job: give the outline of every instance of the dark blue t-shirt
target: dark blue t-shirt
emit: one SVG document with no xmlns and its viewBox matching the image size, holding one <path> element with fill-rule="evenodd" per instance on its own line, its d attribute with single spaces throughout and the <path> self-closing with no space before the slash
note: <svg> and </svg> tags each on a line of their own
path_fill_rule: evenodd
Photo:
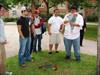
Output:
<svg viewBox="0 0 100 75">
<path fill-rule="evenodd" d="M 29 37 L 29 19 L 26 17 L 21 16 L 17 21 L 17 25 L 21 25 L 21 30 L 24 37 Z"/>
</svg>

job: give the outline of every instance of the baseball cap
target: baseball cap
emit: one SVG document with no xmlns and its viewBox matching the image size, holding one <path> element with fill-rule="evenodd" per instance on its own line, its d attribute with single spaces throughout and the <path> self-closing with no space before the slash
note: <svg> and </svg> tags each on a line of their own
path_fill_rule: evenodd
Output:
<svg viewBox="0 0 100 75">
<path fill-rule="evenodd" d="M 27 10 L 25 6 L 24 5 L 21 9 L 21 11 L 23 11 Z"/>
</svg>

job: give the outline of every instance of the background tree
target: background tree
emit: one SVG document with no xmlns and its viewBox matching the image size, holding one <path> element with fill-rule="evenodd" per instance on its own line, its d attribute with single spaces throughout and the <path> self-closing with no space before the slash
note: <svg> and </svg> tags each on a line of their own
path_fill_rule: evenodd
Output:
<svg viewBox="0 0 100 75">
<path fill-rule="evenodd" d="M 99 5 L 100 1 L 100 0 L 98 0 L 98 21 L 99 19 L 98 26 L 98 35 L 97 48 L 97 75 L 100 75 L 100 3 Z"/>
</svg>

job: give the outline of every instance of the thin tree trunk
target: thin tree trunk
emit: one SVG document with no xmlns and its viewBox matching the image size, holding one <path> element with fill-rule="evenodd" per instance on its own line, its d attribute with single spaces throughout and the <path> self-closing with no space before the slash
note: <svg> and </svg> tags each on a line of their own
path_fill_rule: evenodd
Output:
<svg viewBox="0 0 100 75">
<path fill-rule="evenodd" d="M 32 0 L 31 8 L 33 16 L 34 16 L 35 6 L 35 0 Z"/>
<path fill-rule="evenodd" d="M 68 0 L 65 1 L 66 5 L 66 15 L 68 12 L 68 4 L 69 4 Z"/>
<path fill-rule="evenodd" d="M 0 75 L 5 75 L 5 56 L 6 58 L 5 50 L 5 46 L 2 44 L 0 44 Z"/>
<path fill-rule="evenodd" d="M 44 0 L 46 7 L 46 14 L 48 20 L 49 17 L 49 2 L 46 0 Z"/>
<path fill-rule="evenodd" d="M 98 0 L 98 17 L 99 21 L 98 28 L 98 35 L 97 48 L 97 75 L 100 75 L 100 3 L 99 5 L 100 1 L 100 0 Z"/>
</svg>

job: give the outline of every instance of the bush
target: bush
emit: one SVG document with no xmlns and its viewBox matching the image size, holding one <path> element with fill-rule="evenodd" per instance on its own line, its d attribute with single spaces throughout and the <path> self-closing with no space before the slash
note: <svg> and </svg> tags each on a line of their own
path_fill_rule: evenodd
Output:
<svg viewBox="0 0 100 75">
<path fill-rule="evenodd" d="M 10 17 L 9 19 L 8 17 L 3 19 L 5 20 L 3 21 L 8 22 L 14 22 L 18 19 L 16 18 Z"/>
<path fill-rule="evenodd" d="M 96 13 L 93 13 L 87 17 L 87 21 L 90 22 L 97 22 L 98 21 L 98 17 Z"/>
<path fill-rule="evenodd" d="M 50 18 L 52 15 L 53 14 L 49 14 L 49 16 L 47 17 L 47 14 L 45 13 L 41 13 L 40 16 L 41 17 L 47 20 L 47 18 Z"/>
</svg>

